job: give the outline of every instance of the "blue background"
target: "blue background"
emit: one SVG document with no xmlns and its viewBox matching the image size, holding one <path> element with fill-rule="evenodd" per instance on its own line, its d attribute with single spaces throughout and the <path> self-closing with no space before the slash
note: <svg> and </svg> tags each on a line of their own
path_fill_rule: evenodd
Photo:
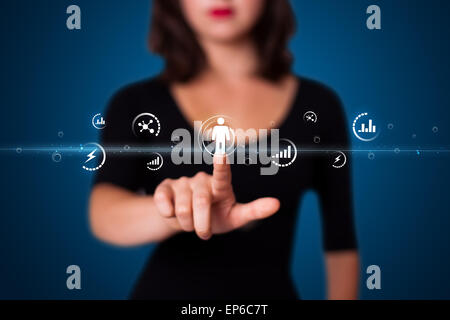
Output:
<svg viewBox="0 0 450 320">
<path fill-rule="evenodd" d="M 0 233 L 0 298 L 125 298 L 153 247 L 119 249 L 101 243 L 92 237 L 88 227 L 87 208 L 92 176 L 80 169 L 78 156 L 62 153 L 62 162 L 52 162 L 51 152 L 14 152 L 16 147 L 73 145 L 97 140 L 98 132 L 90 125 L 91 117 L 98 112 L 102 112 L 110 96 L 122 85 L 157 74 L 163 62 L 146 51 L 146 39 L 149 23 L 150 1 L 80 1 L 22 1 L 0 1 L 1 44 L 0 147 L 14 149 L 0 151 L 0 196 L 1 204 Z M 298 20 L 299 30 L 291 44 L 296 59 L 295 68 L 296 73 L 325 82 L 338 92 L 345 105 L 349 124 L 360 111 L 376 115 L 382 133 L 375 142 L 365 144 L 353 138 L 354 149 L 449 149 L 449 81 L 450 31 L 447 20 L 450 2 L 433 0 L 359 1 L 292 1 Z M 374 151 L 375 159 L 368 160 L 368 151 L 354 152 L 354 187 L 357 230 L 362 260 L 361 299 L 450 298 L 450 245 L 448 195 L 450 177 L 449 154 L 444 152 L 399 153 Z M 315 195 L 309 193 L 302 202 L 292 268 L 293 277 L 305 299 L 324 298 L 325 284 L 321 246 L 319 209 Z M 376 3 L 382 8 L 382 31 L 369 31 L 366 27 L 366 7 Z M 372 264 L 380 265 L 382 273 L 382 289 L 370 291 L 365 287 L 365 269 Z M 69 31 L 66 27 L 66 7 L 72 4 L 80 5 L 82 12 L 82 31 Z M 65 269 L 73 263 L 82 268 L 82 290 L 67 291 Z M 386 128 L 389 122 L 395 126 L 391 131 Z M 431 131 L 434 125 L 440 129 L 436 134 Z"/>
</svg>

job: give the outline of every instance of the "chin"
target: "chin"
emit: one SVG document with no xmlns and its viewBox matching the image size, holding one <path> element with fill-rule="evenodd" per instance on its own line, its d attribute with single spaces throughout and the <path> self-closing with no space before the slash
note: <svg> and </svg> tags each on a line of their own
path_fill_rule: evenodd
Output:
<svg viewBox="0 0 450 320">
<path fill-rule="evenodd" d="M 222 42 L 235 42 L 247 37 L 249 33 L 247 30 L 231 30 L 228 28 L 227 30 L 221 29 L 223 30 L 217 29 L 219 30 L 210 30 L 206 33 L 204 35 L 205 38 L 211 40 L 211 41 Z"/>
</svg>

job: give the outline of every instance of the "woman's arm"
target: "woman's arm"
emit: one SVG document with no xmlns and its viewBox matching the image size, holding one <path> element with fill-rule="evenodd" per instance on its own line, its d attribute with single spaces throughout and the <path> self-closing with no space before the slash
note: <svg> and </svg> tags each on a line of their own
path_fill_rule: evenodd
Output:
<svg viewBox="0 0 450 320">
<path fill-rule="evenodd" d="M 333 300 L 352 300 L 358 298 L 359 272 L 359 258 L 357 250 L 349 250 L 343 251 L 326 252 L 326 261 L 328 289 L 328 299 Z"/>
<path fill-rule="evenodd" d="M 120 187 L 105 183 L 102 183 L 95 186 L 91 194 L 90 205 L 90 223 L 92 231 L 97 238 L 108 243 L 121 246 L 130 246 L 162 241 L 176 233 L 176 229 L 171 227 L 157 211 L 154 200 L 152 196 L 143 196 L 137 195 Z"/>
</svg>

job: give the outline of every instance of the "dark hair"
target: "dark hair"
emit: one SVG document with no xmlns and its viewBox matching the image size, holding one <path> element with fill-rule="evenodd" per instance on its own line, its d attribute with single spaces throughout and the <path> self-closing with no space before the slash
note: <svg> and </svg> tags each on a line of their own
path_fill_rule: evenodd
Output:
<svg viewBox="0 0 450 320">
<path fill-rule="evenodd" d="M 206 65 L 205 55 L 192 30 L 184 18 L 179 0 L 154 0 L 151 28 L 149 36 L 149 42 L 150 50 L 165 58 L 166 63 L 162 78 L 169 82 L 184 82 L 188 81 L 198 74 Z M 259 75 L 273 82 L 290 72 L 293 58 L 287 48 L 289 38 L 293 35 L 295 28 L 295 20 L 292 9 L 288 0 L 267 0 L 262 15 L 251 32 L 260 57 Z"/>
</svg>

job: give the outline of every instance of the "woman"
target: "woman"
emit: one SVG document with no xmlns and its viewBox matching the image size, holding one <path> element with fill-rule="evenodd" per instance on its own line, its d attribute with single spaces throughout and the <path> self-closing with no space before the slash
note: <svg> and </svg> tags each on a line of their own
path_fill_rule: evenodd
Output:
<svg viewBox="0 0 450 320">
<path fill-rule="evenodd" d="M 352 216 L 349 164 L 340 169 L 331 168 L 329 155 L 319 152 L 306 153 L 299 156 L 295 163 L 272 176 L 260 175 L 258 166 L 228 165 L 221 156 L 214 157 L 214 165 L 174 165 L 168 157 L 159 171 L 146 170 L 144 156 L 110 154 L 104 167 L 99 171 L 91 197 L 90 219 L 93 232 L 101 240 L 118 245 L 130 246 L 151 243 L 159 244 L 135 287 L 132 297 L 138 299 L 255 298 L 298 299 L 290 277 L 290 257 L 299 197 L 308 189 L 315 189 L 320 196 L 328 278 L 328 298 L 333 299 L 352 299 L 357 297 L 358 263 Z M 172 132 L 179 127 L 193 131 L 193 122 L 221 114 L 229 116 L 236 128 L 279 129 L 280 134 L 306 149 L 343 150 L 349 148 L 345 119 L 338 97 L 331 91 L 318 83 L 291 75 L 291 57 L 285 46 L 294 29 L 294 19 L 289 3 L 284 0 L 271 1 L 257 0 L 155 0 L 150 38 L 151 49 L 165 58 L 166 66 L 160 77 L 131 85 L 117 93 L 110 103 L 107 114 L 107 127 L 103 130 L 102 141 L 104 146 L 170 144 Z M 135 116 L 148 111 L 160 118 L 161 134 L 144 142 L 133 135 L 130 126 Z M 320 118 L 315 124 L 308 124 L 302 120 L 303 114 L 312 109 Z"/>
</svg>

